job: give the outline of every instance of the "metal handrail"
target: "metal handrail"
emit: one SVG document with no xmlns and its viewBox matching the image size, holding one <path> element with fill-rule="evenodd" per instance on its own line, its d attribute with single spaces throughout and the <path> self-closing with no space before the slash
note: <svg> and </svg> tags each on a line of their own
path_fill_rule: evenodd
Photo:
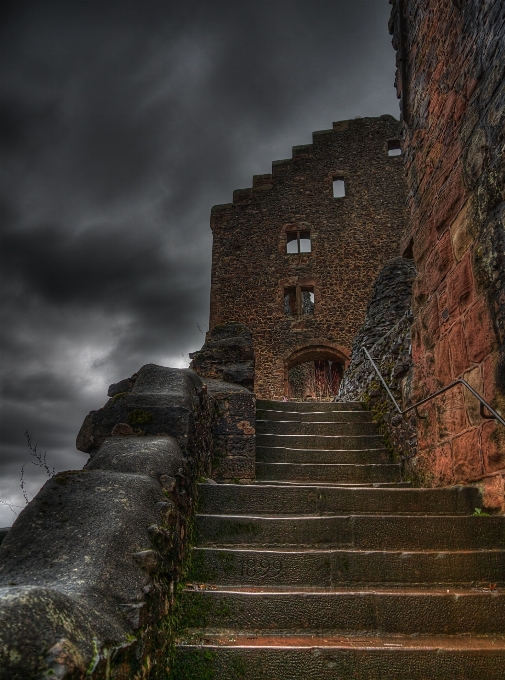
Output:
<svg viewBox="0 0 505 680">
<path fill-rule="evenodd" d="M 418 407 L 450 389 L 456 385 L 461 384 L 465 387 L 477 398 L 480 403 L 480 413 L 483 418 L 488 419 L 496 419 L 505 427 L 505 419 L 491 407 L 489 403 L 474 390 L 464 379 L 458 378 L 448 385 L 413 405 L 402 411 L 396 400 L 390 390 L 373 359 L 366 348 L 362 347 L 363 350 L 373 367 L 399 414 L 403 416 L 410 411 L 415 410 L 416 414 L 419 418 L 426 418 L 418 413 Z M 484 408 L 488 410 L 493 415 L 488 415 L 484 412 Z"/>
</svg>

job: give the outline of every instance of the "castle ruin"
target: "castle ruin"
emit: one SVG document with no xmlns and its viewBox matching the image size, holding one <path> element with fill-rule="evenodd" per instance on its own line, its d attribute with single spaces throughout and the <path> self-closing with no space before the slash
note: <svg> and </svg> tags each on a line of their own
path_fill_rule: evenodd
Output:
<svg viewBox="0 0 505 680">
<path fill-rule="evenodd" d="M 252 332 L 255 360 L 254 392 L 258 398 L 278 399 L 287 396 L 325 396 L 309 392 L 295 395 L 289 379 L 290 369 L 313 361 L 329 383 L 328 396 L 337 393 L 340 378 L 349 360 L 352 340 L 361 325 L 373 282 L 384 263 L 398 254 L 401 240 L 406 228 L 404 163 L 400 151 L 400 123 L 391 116 L 385 115 L 378 118 L 365 118 L 336 122 L 332 129 L 313 132 L 313 144 L 293 147 L 292 159 L 273 161 L 271 174 L 254 176 L 252 188 L 234 191 L 233 203 L 213 207 L 211 215 L 213 239 L 210 328 L 231 321 L 243 322 Z"/>
</svg>

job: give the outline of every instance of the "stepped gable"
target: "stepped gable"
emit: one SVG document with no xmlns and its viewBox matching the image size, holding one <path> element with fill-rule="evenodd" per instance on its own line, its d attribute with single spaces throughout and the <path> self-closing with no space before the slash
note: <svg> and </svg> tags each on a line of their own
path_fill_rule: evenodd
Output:
<svg viewBox="0 0 505 680">
<path fill-rule="evenodd" d="M 505 516 L 487 516 L 481 511 L 482 495 L 476 487 L 433 489 L 412 488 L 402 480 L 400 466 L 389 455 L 370 415 L 358 402 L 335 403 L 258 401 L 256 482 L 245 485 L 201 483 L 191 570 L 182 598 L 182 620 L 172 677 L 178 680 L 237 680 L 329 678 L 387 678 L 391 680 L 498 680 L 504 677 L 505 651 Z"/>
<path fill-rule="evenodd" d="M 397 254 L 405 226 L 405 188 L 402 156 L 389 156 L 390 150 L 399 147 L 400 126 L 391 115 L 335 122 L 332 129 L 313 132 L 313 143 L 293 147 L 292 158 L 272 162 L 272 173 L 254 176 L 252 187 L 233 191 L 233 203 L 213 207 L 211 214 L 213 242 L 210 318 L 210 328 L 232 321 L 240 321 L 250 329 L 255 353 L 255 392 L 259 398 L 281 398 L 285 393 L 285 373 L 293 355 L 305 347 L 312 352 L 310 360 L 331 359 L 343 365 L 348 361 L 352 340 L 361 325 L 373 281 L 386 261 Z"/>
</svg>

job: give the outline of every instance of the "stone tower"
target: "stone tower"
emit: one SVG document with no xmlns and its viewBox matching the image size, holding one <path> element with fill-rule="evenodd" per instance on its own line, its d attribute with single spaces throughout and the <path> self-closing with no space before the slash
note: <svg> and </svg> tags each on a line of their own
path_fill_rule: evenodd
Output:
<svg viewBox="0 0 505 680">
<path fill-rule="evenodd" d="M 384 263 L 399 253 L 399 246 L 405 227 L 405 186 L 399 124 L 392 116 L 385 115 L 378 118 L 364 118 L 335 122 L 332 129 L 314 132 L 312 144 L 293 147 L 292 159 L 273 161 L 271 174 L 254 176 L 252 188 L 236 190 L 231 204 L 213 206 L 211 217 L 213 240 L 210 328 L 229 321 L 242 322 L 252 331 L 255 356 L 255 394 L 261 398 L 281 398 L 290 393 L 289 370 L 306 362 L 315 362 L 319 369 L 327 371 L 335 389 L 349 358 L 351 342 L 363 321 L 373 282 Z"/>
</svg>

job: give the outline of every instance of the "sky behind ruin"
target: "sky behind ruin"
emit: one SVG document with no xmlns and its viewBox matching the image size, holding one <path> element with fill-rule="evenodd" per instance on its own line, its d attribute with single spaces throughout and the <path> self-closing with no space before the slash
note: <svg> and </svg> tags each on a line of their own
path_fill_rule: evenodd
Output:
<svg viewBox="0 0 505 680">
<path fill-rule="evenodd" d="M 3 399 L 1 409 L 0 499 L 23 506 L 19 481 L 21 465 L 30 459 L 23 432 L 27 429 L 56 470 L 81 468 L 88 457 L 75 449 L 75 437 L 87 411 L 104 405 L 108 385 L 132 374 L 146 362 L 185 367 L 188 354 L 201 346 L 208 321 L 211 251 L 210 206 L 231 201 L 233 189 L 251 186 L 252 175 L 271 172 L 271 161 L 291 156 L 291 146 L 310 143 L 312 130 L 331 128 L 332 121 L 360 116 L 400 115 L 394 89 L 394 55 L 388 30 L 389 0 L 150 0 L 2 2 L 1 65 L 1 259 L 2 295 L 1 346 Z M 27 463 L 25 477 L 30 498 L 45 480 L 44 473 Z M 0 526 L 9 526 L 15 517 L 5 505 L 0 505 Z"/>
</svg>

